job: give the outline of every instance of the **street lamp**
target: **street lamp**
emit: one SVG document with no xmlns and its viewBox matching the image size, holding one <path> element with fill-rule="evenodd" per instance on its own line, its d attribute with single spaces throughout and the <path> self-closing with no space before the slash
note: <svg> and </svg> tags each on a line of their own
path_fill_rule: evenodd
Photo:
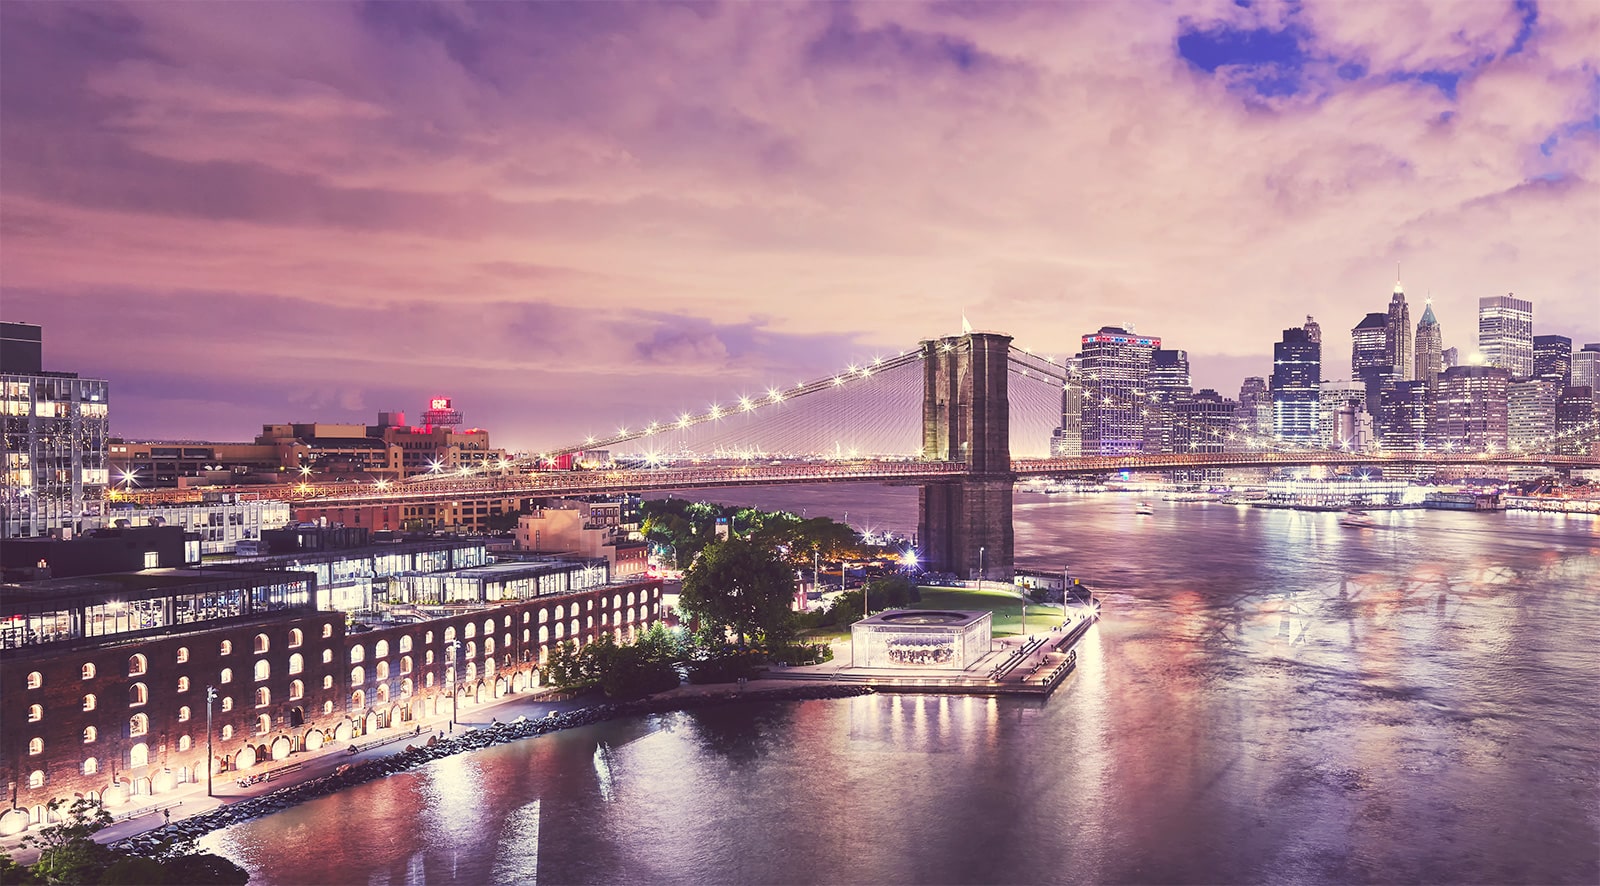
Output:
<svg viewBox="0 0 1600 886">
<path fill-rule="evenodd" d="M 457 652 L 460 647 L 459 641 L 451 640 L 446 645 L 446 650 L 451 659 L 450 666 L 450 686 L 452 698 L 451 731 L 458 720 L 458 705 L 457 678 L 458 674 L 457 661 Z"/>
<path fill-rule="evenodd" d="M 215 767 L 215 759 L 212 746 L 212 730 L 213 704 L 218 694 L 213 686 L 208 685 L 206 690 L 207 712 L 207 797 L 213 796 L 212 779 Z"/>
<path fill-rule="evenodd" d="M 979 573 L 978 580 L 979 590 L 983 590 L 985 574 L 984 562 L 986 546 L 980 546 L 979 569 Z"/>
</svg>

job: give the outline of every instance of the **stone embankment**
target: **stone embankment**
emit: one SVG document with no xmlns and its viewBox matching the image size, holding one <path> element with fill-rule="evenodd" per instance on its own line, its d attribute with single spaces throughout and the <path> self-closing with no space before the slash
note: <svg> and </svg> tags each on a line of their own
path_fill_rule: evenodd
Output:
<svg viewBox="0 0 1600 886">
<path fill-rule="evenodd" d="M 152 853 L 169 840 L 197 839 L 211 832 L 274 813 L 347 788 L 413 768 L 444 757 L 609 720 L 755 701 L 811 700 L 849 697 L 873 693 L 870 687 L 855 685 L 782 687 L 756 692 L 719 692 L 651 698 L 619 703 L 606 703 L 542 717 L 495 724 L 443 740 L 433 735 L 390 756 L 339 767 L 332 773 L 225 806 L 116 842 L 113 846 L 139 854 Z"/>
</svg>

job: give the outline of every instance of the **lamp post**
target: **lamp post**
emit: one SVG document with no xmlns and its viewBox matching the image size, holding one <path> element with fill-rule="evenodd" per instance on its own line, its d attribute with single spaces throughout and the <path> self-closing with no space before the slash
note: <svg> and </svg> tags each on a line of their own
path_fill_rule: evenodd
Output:
<svg viewBox="0 0 1600 886">
<path fill-rule="evenodd" d="M 979 568 L 978 585 L 981 591 L 984 586 L 985 571 L 984 564 L 986 550 L 986 546 L 980 546 Z"/>
<path fill-rule="evenodd" d="M 446 645 L 446 650 L 451 659 L 450 665 L 449 680 L 452 698 L 451 731 L 457 723 L 458 711 L 458 703 L 457 680 L 458 673 L 457 664 L 457 652 L 460 647 L 459 641 L 451 640 Z"/>
<path fill-rule="evenodd" d="M 212 731 L 213 704 L 218 694 L 212 685 L 208 685 L 206 690 L 207 712 L 207 797 L 213 796 L 212 780 L 215 767 L 215 760 L 212 744 Z"/>
</svg>

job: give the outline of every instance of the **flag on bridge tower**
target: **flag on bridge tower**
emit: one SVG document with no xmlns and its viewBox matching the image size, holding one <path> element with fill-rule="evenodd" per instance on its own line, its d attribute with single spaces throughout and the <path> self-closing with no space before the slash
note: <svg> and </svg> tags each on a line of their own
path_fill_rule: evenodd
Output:
<svg viewBox="0 0 1600 886">
<path fill-rule="evenodd" d="M 971 334 L 974 330 L 963 311 L 962 316 L 962 334 Z"/>
</svg>

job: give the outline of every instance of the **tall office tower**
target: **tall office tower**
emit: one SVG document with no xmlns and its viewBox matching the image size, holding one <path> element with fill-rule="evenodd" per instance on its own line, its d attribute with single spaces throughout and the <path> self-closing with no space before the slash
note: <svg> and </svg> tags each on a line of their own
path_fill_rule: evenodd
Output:
<svg viewBox="0 0 1600 886">
<path fill-rule="evenodd" d="M 42 371 L 42 328 L 36 325 L 0 322 L 0 415 L 3 419 L 3 469 L 0 473 L 0 538 L 49 535 L 52 531 L 76 532 L 99 520 L 102 497 L 109 479 L 107 470 L 108 384 L 105 380 L 79 378 L 76 373 Z"/>
<path fill-rule="evenodd" d="M 1478 347 L 1487 365 L 1508 369 L 1514 377 L 1523 378 L 1533 376 L 1533 310 L 1531 301 L 1515 298 L 1513 294 L 1502 296 L 1479 298 L 1479 338 Z"/>
<path fill-rule="evenodd" d="M 1178 419 L 1174 427 L 1174 449 L 1178 452 L 1220 453 L 1224 451 L 1239 405 L 1236 401 L 1224 398 L 1213 389 L 1203 389 L 1175 407 Z"/>
<path fill-rule="evenodd" d="M 1146 422 L 1144 452 L 1174 452 L 1173 427 L 1176 419 L 1175 406 L 1189 400 L 1193 392 L 1186 352 L 1182 350 L 1157 349 L 1152 353 L 1148 384 L 1148 414 Z"/>
<path fill-rule="evenodd" d="M 1393 365 L 1388 355 L 1387 344 L 1387 329 L 1388 315 L 1383 313 L 1368 313 L 1360 323 L 1352 329 L 1352 377 L 1365 385 L 1367 393 L 1366 402 L 1369 413 L 1376 417 L 1380 414 L 1381 392 L 1383 385 L 1394 378 Z"/>
<path fill-rule="evenodd" d="M 1458 348 L 1453 347 L 1443 349 L 1440 353 L 1440 371 L 1462 364 L 1460 362 Z"/>
<path fill-rule="evenodd" d="M 1352 405 L 1356 411 L 1365 412 L 1366 385 L 1358 381 L 1344 380 L 1328 380 L 1320 383 L 1319 402 L 1318 440 L 1322 447 L 1351 450 L 1357 449 L 1359 427 L 1343 417 Z"/>
<path fill-rule="evenodd" d="M 1540 335 L 1533 338 L 1533 377 L 1554 383 L 1559 387 L 1565 387 L 1572 384 L 1572 365 L 1573 359 L 1572 342 L 1570 338 L 1558 335 Z"/>
<path fill-rule="evenodd" d="M 1389 404 L 1379 431 L 1380 443 L 1385 450 L 1420 451 L 1430 448 L 1435 423 L 1434 406 L 1429 383 L 1419 380 L 1391 382 L 1385 394 Z"/>
<path fill-rule="evenodd" d="M 1393 370 L 1393 378 L 1400 381 L 1414 379 L 1415 365 L 1412 336 L 1413 332 L 1409 318 L 1409 311 L 1401 284 L 1397 281 L 1392 297 L 1385 323 L 1385 352 L 1387 361 Z"/>
<path fill-rule="evenodd" d="M 1571 374 L 1571 386 L 1583 386 L 1600 391 L 1600 343 L 1585 343 L 1581 349 L 1573 354 Z"/>
<path fill-rule="evenodd" d="M 1433 383 L 1443 369 L 1442 354 L 1442 328 L 1438 323 L 1431 307 L 1431 298 L 1426 304 L 1424 313 L 1415 330 L 1415 364 L 1412 379 Z"/>
<path fill-rule="evenodd" d="M 1274 367 L 1271 385 L 1273 413 L 1273 435 L 1286 442 L 1313 443 L 1317 440 L 1321 347 L 1312 340 L 1303 328 L 1284 329 L 1282 338 L 1274 347 Z"/>
<path fill-rule="evenodd" d="M 1435 397 L 1435 433 L 1440 447 L 1453 452 L 1476 452 L 1506 449 L 1509 441 L 1508 405 L 1508 390 L 1512 376 L 1509 369 L 1487 366 L 1456 366 L 1442 372 Z"/>
<path fill-rule="evenodd" d="M 1108 326 L 1081 338 L 1082 371 L 1085 383 L 1082 413 L 1082 453 L 1086 455 L 1139 454 L 1144 443 L 1145 413 L 1148 402 L 1147 386 L 1152 354 L 1161 346 L 1160 338 L 1133 334 L 1121 328 Z"/>
<path fill-rule="evenodd" d="M 1247 377 L 1242 381 L 1233 427 L 1239 450 L 1248 449 L 1250 439 L 1272 435 L 1271 418 L 1271 397 L 1267 379 L 1262 377 Z"/>
<path fill-rule="evenodd" d="M 1319 324 L 1308 314 L 1303 328 L 1309 336 L 1311 341 L 1321 345 L 1321 329 Z"/>
<path fill-rule="evenodd" d="M 1052 433 L 1051 452 L 1053 457 L 1061 458 L 1076 457 L 1082 454 L 1082 407 L 1084 387 L 1082 383 L 1082 355 L 1076 355 L 1066 361 L 1068 381 L 1064 386 L 1062 393 L 1062 416 L 1060 426 Z"/>
<path fill-rule="evenodd" d="M 1538 450 L 1544 448 L 1556 431 L 1557 400 L 1566 386 L 1539 378 L 1524 379 L 1513 379 L 1508 388 L 1508 440 L 1511 447 L 1526 450 Z"/>
<path fill-rule="evenodd" d="M 1583 428 L 1600 416 L 1600 404 L 1595 395 L 1596 389 L 1589 386 L 1569 386 L 1563 390 L 1557 401 L 1556 416 L 1557 449 L 1560 454 L 1581 455 L 1600 454 L 1600 438 L 1582 433 Z"/>
</svg>

